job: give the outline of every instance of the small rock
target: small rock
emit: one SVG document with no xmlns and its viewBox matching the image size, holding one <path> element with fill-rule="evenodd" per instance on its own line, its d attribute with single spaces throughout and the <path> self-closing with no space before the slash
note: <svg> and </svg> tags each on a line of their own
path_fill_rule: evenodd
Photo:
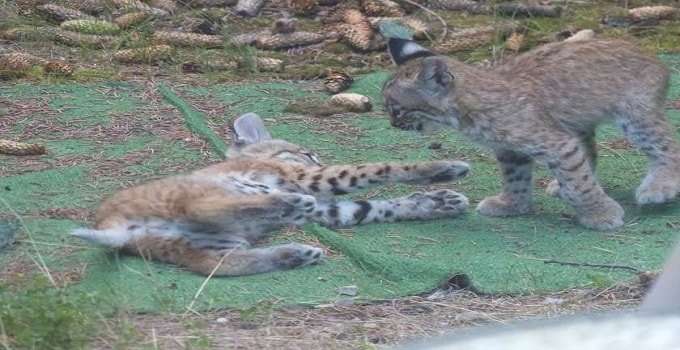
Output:
<svg viewBox="0 0 680 350">
<path fill-rule="evenodd" d="M 358 287 L 355 285 L 348 285 L 350 286 L 345 286 L 337 288 L 336 290 L 340 295 L 355 296 L 358 294 Z"/>
<path fill-rule="evenodd" d="M 217 319 L 216 318 L 216 322 L 219 324 L 226 324 L 228 320 L 226 318 L 222 317 L 221 317 Z"/>
<path fill-rule="evenodd" d="M 434 150 L 438 150 L 442 148 L 442 144 L 438 142 L 433 142 L 427 147 L 430 149 Z"/>
<path fill-rule="evenodd" d="M 585 29 L 577 32 L 573 35 L 564 40 L 566 42 L 583 41 L 592 39 L 595 37 L 595 33 L 593 30 L 589 29 Z"/>
<path fill-rule="evenodd" d="M 327 279 L 323 277 L 318 277 L 317 279 L 320 281 L 325 282 L 323 281 L 327 281 Z"/>
<path fill-rule="evenodd" d="M 345 108 L 349 111 L 358 113 L 367 112 L 373 109 L 369 97 L 354 93 L 339 93 L 331 97 L 329 101 L 333 105 Z"/>
</svg>

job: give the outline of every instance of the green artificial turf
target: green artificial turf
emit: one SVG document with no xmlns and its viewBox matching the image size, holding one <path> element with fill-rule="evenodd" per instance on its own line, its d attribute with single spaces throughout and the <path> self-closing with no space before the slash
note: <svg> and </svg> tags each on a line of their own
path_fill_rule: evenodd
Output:
<svg viewBox="0 0 680 350">
<path fill-rule="evenodd" d="M 634 277 L 632 269 L 571 266 L 544 262 L 548 260 L 575 263 L 621 265 L 640 270 L 659 269 L 680 228 L 680 202 L 641 209 L 634 204 L 633 191 L 646 171 L 646 158 L 632 149 L 616 146 L 622 134 L 611 126 L 603 126 L 599 133 L 600 151 L 598 174 L 606 190 L 626 208 L 626 226 L 612 233 L 590 231 L 574 224 L 570 207 L 536 189 L 536 214 L 513 218 L 491 218 L 479 216 L 472 209 L 459 219 L 368 225 L 338 232 L 309 224 L 302 231 L 275 236 L 273 242 L 302 241 L 326 245 L 333 253 L 324 263 L 295 270 L 234 278 L 213 278 L 202 288 L 205 278 L 170 266 L 118 255 L 105 249 L 91 247 L 67 235 L 72 228 L 89 224 L 85 219 L 45 215 L 59 208 L 91 212 L 104 197 L 122 186 L 194 168 L 221 159 L 226 146 L 215 123 L 186 100 L 204 99 L 227 106 L 224 121 L 246 112 L 260 113 L 274 135 L 318 151 L 326 163 L 353 163 L 377 161 L 421 161 L 435 159 L 462 159 L 471 163 L 473 171 L 467 178 L 449 186 L 469 196 L 473 206 L 486 196 L 496 193 L 502 185 L 494 161 L 489 152 L 471 143 L 453 131 L 426 136 L 391 128 L 383 112 L 380 90 L 387 73 L 379 72 L 358 78 L 350 91 L 369 95 L 375 108 L 371 113 L 324 118 L 304 118 L 282 112 L 288 103 L 301 97 L 327 98 L 303 83 L 277 82 L 212 86 L 208 87 L 160 86 L 163 108 L 178 107 L 174 124 L 194 133 L 212 146 L 208 151 L 149 128 L 140 87 L 128 83 L 91 85 L 21 85 L 0 87 L 0 98 L 28 103 L 41 96 L 52 113 L 44 114 L 66 129 L 80 122 L 82 137 L 75 131 L 67 138 L 52 129 L 29 133 L 31 140 L 48 145 L 49 155 L 31 159 L 41 167 L 16 157 L 0 156 L 0 197 L 12 210 L 0 204 L 0 212 L 11 218 L 17 212 L 25 224 L 18 243 L 0 252 L 0 264 L 41 253 L 46 263 L 55 273 L 82 268 L 86 273 L 67 289 L 99 297 L 104 309 L 126 309 L 140 311 L 183 311 L 190 306 L 196 310 L 226 307 L 250 307 L 260 303 L 299 304 L 329 303 L 341 298 L 336 288 L 356 284 L 361 300 L 391 298 L 429 291 L 454 274 L 465 273 L 479 290 L 491 293 L 528 293 L 554 291 L 577 286 L 604 286 Z M 84 131 L 97 126 L 107 127 L 116 116 L 127 115 L 134 131 L 119 137 L 93 136 Z M 680 57 L 662 56 L 674 72 L 669 99 L 680 98 Z M 408 185 L 388 186 L 377 192 L 366 191 L 356 196 L 376 195 L 382 197 L 401 195 L 416 190 Z M 9 138 L 24 136 L 36 115 L 18 120 Z M 668 115 L 676 127 L 680 126 L 680 111 L 669 108 Z M 548 178 L 545 169 L 536 170 L 536 179 Z M 37 244 L 26 243 L 27 231 Z M 442 147 L 427 147 L 438 142 Z"/>
</svg>

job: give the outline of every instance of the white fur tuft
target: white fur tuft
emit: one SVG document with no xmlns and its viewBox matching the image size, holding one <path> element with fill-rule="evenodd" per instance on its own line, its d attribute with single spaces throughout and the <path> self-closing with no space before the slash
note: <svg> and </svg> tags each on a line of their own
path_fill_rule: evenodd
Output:
<svg viewBox="0 0 680 350">
<path fill-rule="evenodd" d="M 131 234 L 124 230 L 110 229 L 112 230 L 98 230 L 83 228 L 75 229 L 69 234 L 85 240 L 89 242 L 106 246 L 116 248 L 122 247 L 132 236 Z"/>
</svg>

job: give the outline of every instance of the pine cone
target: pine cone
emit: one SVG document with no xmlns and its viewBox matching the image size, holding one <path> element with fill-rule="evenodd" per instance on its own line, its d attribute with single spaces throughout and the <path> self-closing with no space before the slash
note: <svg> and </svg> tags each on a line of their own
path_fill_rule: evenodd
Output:
<svg viewBox="0 0 680 350">
<path fill-rule="evenodd" d="M 172 47 L 168 45 L 155 45 L 149 47 L 119 50 L 113 54 L 113 59 L 119 62 L 126 63 L 155 63 L 169 58 L 172 52 Z"/>
<path fill-rule="evenodd" d="M 178 3 L 184 7 L 195 8 L 203 8 L 234 6 L 237 2 L 236 0 L 179 0 Z"/>
<path fill-rule="evenodd" d="M 113 20 L 120 28 L 126 29 L 134 26 L 141 23 L 149 17 L 149 14 L 144 12 L 132 12 L 121 15 Z"/>
<path fill-rule="evenodd" d="M 368 22 L 367 18 L 358 10 L 354 9 L 347 9 L 343 11 L 342 12 L 342 21 L 346 23 L 351 25 L 356 24 Z"/>
<path fill-rule="evenodd" d="M 89 14 L 96 15 L 100 15 L 108 10 L 110 5 L 108 0 L 63 0 L 59 3 L 65 7 L 75 9 Z"/>
<path fill-rule="evenodd" d="M 103 35 L 115 34 L 120 31 L 120 27 L 116 24 L 111 22 L 99 20 L 72 20 L 61 23 L 60 27 L 65 30 L 75 32 L 86 34 Z"/>
<path fill-rule="evenodd" d="M 330 10 L 326 15 L 321 17 L 321 24 L 330 24 L 337 23 L 345 21 L 345 13 L 348 9 L 347 7 L 339 5 Z"/>
<path fill-rule="evenodd" d="M 520 33 L 514 32 L 506 39 L 505 46 L 507 49 L 512 51 L 517 52 L 522 49 L 525 44 L 525 35 Z"/>
<path fill-rule="evenodd" d="M 360 4 L 362 8 L 364 13 L 368 16 L 378 16 L 399 17 L 404 16 L 404 12 L 400 5 L 390 0 L 360 0 Z"/>
<path fill-rule="evenodd" d="M 284 67 L 284 61 L 280 59 L 263 57 L 256 57 L 256 64 L 259 71 L 266 72 L 279 72 L 283 71 Z"/>
<path fill-rule="evenodd" d="M 34 66 L 47 64 L 47 60 L 41 58 L 30 54 L 18 52 L 15 52 L 6 54 L 0 56 L 0 69 L 7 70 L 23 70 L 28 69 Z"/>
<path fill-rule="evenodd" d="M 0 39 L 8 40 L 21 41 L 36 41 L 51 40 L 54 38 L 55 30 L 53 27 L 20 27 L 18 28 L 14 28 L 8 29 L 4 31 L 0 31 Z"/>
<path fill-rule="evenodd" d="M 199 62 L 194 61 L 190 61 L 182 63 L 181 68 L 184 73 L 203 73 L 211 71 L 223 71 L 236 69 L 238 67 L 238 63 L 233 60 L 229 60 L 222 58 L 212 58 L 207 60 Z"/>
<path fill-rule="evenodd" d="M 445 41 L 439 44 L 435 48 L 436 51 L 444 53 L 458 52 L 473 49 L 492 43 L 496 37 L 497 34 L 504 35 L 510 33 L 517 28 L 515 24 L 505 24 L 496 27 L 492 26 L 487 26 L 465 29 L 452 33 L 447 36 Z"/>
<path fill-rule="evenodd" d="M 234 45 L 253 45 L 256 41 L 258 37 L 259 36 L 264 34 L 261 33 L 243 33 L 245 34 L 240 34 L 235 36 L 230 39 L 230 43 Z M 272 34 L 268 32 L 264 32 L 268 35 Z"/>
<path fill-rule="evenodd" d="M 310 45 L 322 42 L 325 38 L 323 35 L 309 32 L 292 32 L 294 33 L 280 34 L 272 34 L 262 33 L 258 35 L 254 43 L 257 48 L 267 50 L 285 49 L 293 47 Z"/>
<path fill-rule="evenodd" d="M 24 143 L 7 140 L 0 140 L 0 153 L 10 155 L 24 156 L 25 155 L 41 155 L 46 153 L 46 148 L 41 145 Z"/>
<path fill-rule="evenodd" d="M 177 9 L 177 5 L 175 1 L 169 0 L 151 0 L 148 2 L 151 7 L 159 9 L 166 11 L 170 14 L 171 14 L 175 13 Z"/>
<path fill-rule="evenodd" d="M 332 96 L 329 101 L 331 105 L 340 107 L 344 107 L 347 111 L 361 113 L 370 111 L 372 107 L 369 97 L 354 93 L 341 93 Z"/>
<path fill-rule="evenodd" d="M 634 8 L 629 10 L 628 13 L 632 20 L 636 22 L 648 20 L 655 20 L 668 19 L 672 18 L 678 14 L 678 9 L 670 6 L 646 6 L 644 7 Z"/>
<path fill-rule="evenodd" d="M 327 75 L 326 79 L 324 80 L 324 84 L 325 90 L 332 94 L 336 94 L 345 90 L 349 88 L 353 82 L 353 78 L 344 72 L 338 71 L 330 71 Z"/>
<path fill-rule="evenodd" d="M 309 15 L 313 13 L 317 9 L 318 1 L 316 0 L 288 0 L 288 7 L 296 14 L 306 16 L 304 15 Z"/>
<path fill-rule="evenodd" d="M 53 4 L 46 4 L 46 5 L 37 6 L 36 10 L 38 14 L 49 19 L 59 22 L 81 19 L 93 20 L 93 17 L 84 13 L 80 11 Z"/>
<path fill-rule="evenodd" d="M 164 10 L 152 7 L 138 0 L 109 0 L 119 9 L 125 11 L 132 11 L 137 12 L 139 11 L 155 15 L 161 17 L 167 16 L 169 13 Z"/>
<path fill-rule="evenodd" d="M 83 34 L 62 30 L 57 30 L 54 37 L 54 40 L 60 43 L 68 46 L 79 47 L 107 48 L 116 45 L 116 38 L 112 36 Z"/>
<path fill-rule="evenodd" d="M 208 35 L 192 33 L 162 31 L 158 31 L 153 34 L 154 42 L 158 44 L 167 44 L 175 46 L 192 47 L 220 48 L 224 46 L 224 41 L 221 36 L 213 35 Z"/>
<path fill-rule="evenodd" d="M 44 65 L 44 69 L 46 73 L 51 73 L 59 75 L 68 76 L 72 75 L 75 70 L 73 66 L 63 61 L 50 61 Z"/>
<path fill-rule="evenodd" d="M 353 25 L 345 24 L 338 27 L 341 35 L 345 42 L 352 48 L 362 51 L 368 51 L 374 48 L 374 37 L 375 35 L 373 30 L 368 22 L 361 22 Z"/>
<path fill-rule="evenodd" d="M 264 0 L 239 0 L 234 8 L 234 13 L 240 16 L 245 17 L 255 17 L 259 12 L 264 5 Z"/>
<path fill-rule="evenodd" d="M 17 10 L 17 14 L 24 16 L 30 16 L 34 15 L 37 7 L 46 3 L 47 3 L 47 0 L 16 0 L 15 3 Z"/>
</svg>

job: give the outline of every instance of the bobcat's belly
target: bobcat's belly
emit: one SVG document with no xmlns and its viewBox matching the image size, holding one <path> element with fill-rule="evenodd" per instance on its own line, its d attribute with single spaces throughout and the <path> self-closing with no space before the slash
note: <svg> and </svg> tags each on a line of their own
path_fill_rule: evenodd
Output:
<svg viewBox="0 0 680 350">
<path fill-rule="evenodd" d="M 204 182 L 208 182 L 221 188 L 228 194 L 249 195 L 254 195 L 269 194 L 273 192 L 280 191 L 288 192 L 295 189 L 285 187 L 286 182 L 279 176 L 271 174 L 243 173 L 234 173 L 232 174 L 220 174 L 212 176 L 196 176 L 195 180 Z"/>
</svg>

